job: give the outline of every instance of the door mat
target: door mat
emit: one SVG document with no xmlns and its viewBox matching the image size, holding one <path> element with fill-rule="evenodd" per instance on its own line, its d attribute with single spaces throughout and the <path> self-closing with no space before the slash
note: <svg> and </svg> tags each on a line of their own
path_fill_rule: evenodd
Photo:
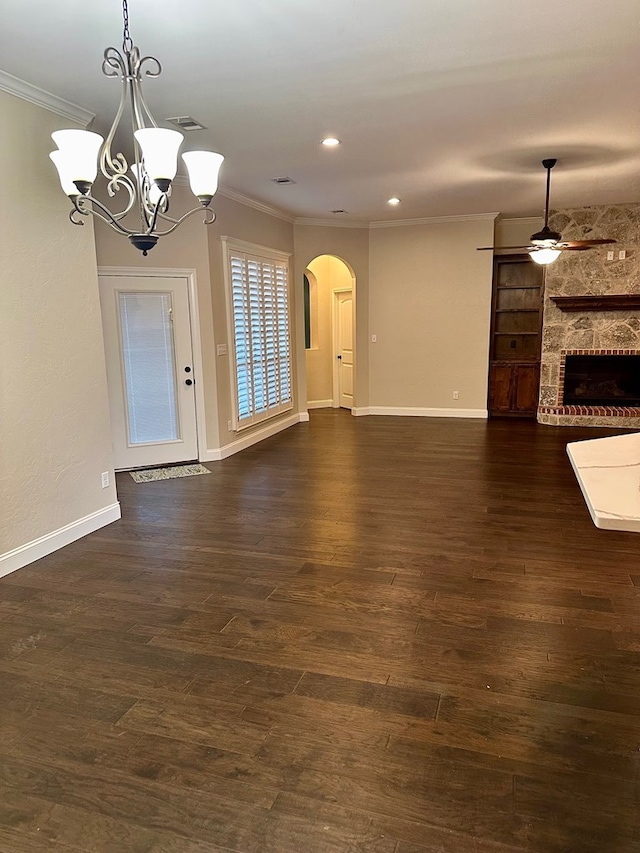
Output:
<svg viewBox="0 0 640 853">
<path fill-rule="evenodd" d="M 184 465 L 143 470 L 129 472 L 136 483 L 141 483 L 153 481 L 194 476 L 204 474 L 209 474 L 212 472 L 201 464 L 192 464 L 190 465 Z"/>
</svg>

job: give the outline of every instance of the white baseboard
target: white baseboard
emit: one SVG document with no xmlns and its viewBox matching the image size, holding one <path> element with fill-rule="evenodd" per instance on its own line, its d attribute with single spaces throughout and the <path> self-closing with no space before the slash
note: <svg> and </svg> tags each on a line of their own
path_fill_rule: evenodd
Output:
<svg viewBox="0 0 640 853">
<path fill-rule="evenodd" d="M 439 408 L 401 407 L 371 406 L 366 409 L 359 409 L 353 413 L 358 415 L 365 414 L 376 415 L 397 416 L 436 417 L 455 418 L 469 418 L 488 419 L 488 412 L 486 409 Z"/>
<path fill-rule="evenodd" d="M 309 420 L 308 412 L 293 413 L 280 420 L 270 423 L 262 428 L 218 448 L 208 449 L 200 459 L 201 462 L 221 461 L 294 425 L 301 422 L 305 422 Z"/>
<path fill-rule="evenodd" d="M 316 400 L 307 402 L 307 409 L 326 408 L 330 408 L 334 405 L 332 399 L 327 399 L 325 400 Z"/>
<path fill-rule="evenodd" d="M 371 411 L 369 407 L 352 407 L 351 412 L 352 416 L 366 416 L 371 414 Z"/>
<path fill-rule="evenodd" d="M 0 555 L 0 578 L 25 566 L 121 518 L 120 504 L 117 502 L 113 504 L 84 517 L 48 534 L 10 551 Z"/>
</svg>

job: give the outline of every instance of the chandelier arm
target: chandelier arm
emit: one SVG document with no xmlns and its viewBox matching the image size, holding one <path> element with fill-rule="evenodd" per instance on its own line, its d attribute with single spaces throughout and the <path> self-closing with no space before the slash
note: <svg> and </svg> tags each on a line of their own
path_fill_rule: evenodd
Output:
<svg viewBox="0 0 640 853">
<path fill-rule="evenodd" d="M 191 210 L 186 213 L 177 220 L 174 223 L 171 227 L 163 231 L 157 231 L 156 233 L 158 237 L 165 236 L 171 233 L 189 217 L 196 213 L 200 212 L 203 208 L 199 207 Z M 211 225 L 216 219 L 216 215 L 214 211 L 209 208 L 204 209 L 205 217 L 202 224 Z"/>
<path fill-rule="evenodd" d="M 131 97 L 134 115 L 134 120 L 136 125 L 136 129 L 141 129 L 150 125 L 157 128 L 157 123 L 150 110 L 144 98 L 140 77 L 140 61 L 135 75 L 131 80 Z M 154 57 L 146 57 L 141 61 L 150 60 L 154 60 L 160 69 L 160 63 Z M 157 73 L 146 72 L 147 76 L 158 76 L 159 72 Z"/>
<path fill-rule="evenodd" d="M 110 47 L 105 50 L 102 70 L 105 76 L 112 77 L 120 76 L 122 81 L 122 88 L 119 106 L 108 134 L 100 150 L 100 170 L 109 183 L 110 188 L 119 189 L 119 176 L 124 177 L 128 168 L 128 164 L 123 154 L 119 153 L 114 156 L 110 150 L 126 104 L 128 85 L 127 79 L 128 75 L 127 66 L 124 58 L 116 48 Z"/>
<path fill-rule="evenodd" d="M 131 210 L 135 204 L 136 196 L 136 192 L 133 183 L 129 177 L 125 175 L 114 175 L 108 183 L 107 188 L 109 196 L 113 198 L 118 190 L 123 186 L 127 190 L 129 198 L 125 208 L 121 211 L 112 215 L 115 220 L 119 220 L 125 217 Z"/>
<path fill-rule="evenodd" d="M 84 226 L 85 224 L 84 219 L 76 219 L 76 214 L 81 214 L 84 218 L 90 215 L 89 211 L 84 211 L 79 209 L 74 202 L 74 207 L 69 213 L 69 219 L 73 225 Z"/>
<path fill-rule="evenodd" d="M 93 215 L 103 221 L 115 230 L 124 235 L 128 236 L 137 232 L 126 228 L 118 221 L 105 205 L 91 195 L 71 198 L 76 212 L 84 216 Z M 92 208 L 85 208 L 81 203 L 89 200 L 92 204 Z"/>
<path fill-rule="evenodd" d="M 172 223 L 178 223 L 179 220 L 173 217 L 169 216 L 161 211 L 158 215 L 158 217 L 160 220 Z"/>
<path fill-rule="evenodd" d="M 162 203 L 163 199 L 166 199 L 166 193 L 163 194 L 158 201 L 153 210 L 153 213 L 150 221 L 147 221 L 147 229 L 146 233 L 149 234 L 157 233 L 156 228 L 157 221 L 160 211 L 160 207 Z"/>
</svg>

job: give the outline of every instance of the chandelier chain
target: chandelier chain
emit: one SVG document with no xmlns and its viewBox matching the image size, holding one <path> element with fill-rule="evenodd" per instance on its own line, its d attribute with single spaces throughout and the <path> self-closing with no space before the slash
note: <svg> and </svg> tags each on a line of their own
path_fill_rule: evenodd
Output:
<svg viewBox="0 0 640 853">
<path fill-rule="evenodd" d="M 133 41 L 130 34 L 129 27 L 128 5 L 127 0 L 123 0 L 123 21 L 124 25 L 123 32 L 123 52 L 126 54 L 130 53 L 133 48 Z"/>
</svg>

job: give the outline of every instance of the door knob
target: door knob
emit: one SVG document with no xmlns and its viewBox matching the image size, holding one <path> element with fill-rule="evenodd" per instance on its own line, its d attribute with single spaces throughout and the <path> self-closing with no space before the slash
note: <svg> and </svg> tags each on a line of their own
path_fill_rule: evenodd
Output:
<svg viewBox="0 0 640 853">
<path fill-rule="evenodd" d="M 342 355 L 338 355 L 337 358 L 338 360 L 342 360 Z"/>
<path fill-rule="evenodd" d="M 193 385 L 193 381 L 190 379 L 186 379 L 185 382 L 186 385 L 189 386 Z"/>
<path fill-rule="evenodd" d="M 190 366 L 186 366 L 184 369 L 185 374 L 186 373 L 190 373 L 192 368 Z"/>
</svg>

